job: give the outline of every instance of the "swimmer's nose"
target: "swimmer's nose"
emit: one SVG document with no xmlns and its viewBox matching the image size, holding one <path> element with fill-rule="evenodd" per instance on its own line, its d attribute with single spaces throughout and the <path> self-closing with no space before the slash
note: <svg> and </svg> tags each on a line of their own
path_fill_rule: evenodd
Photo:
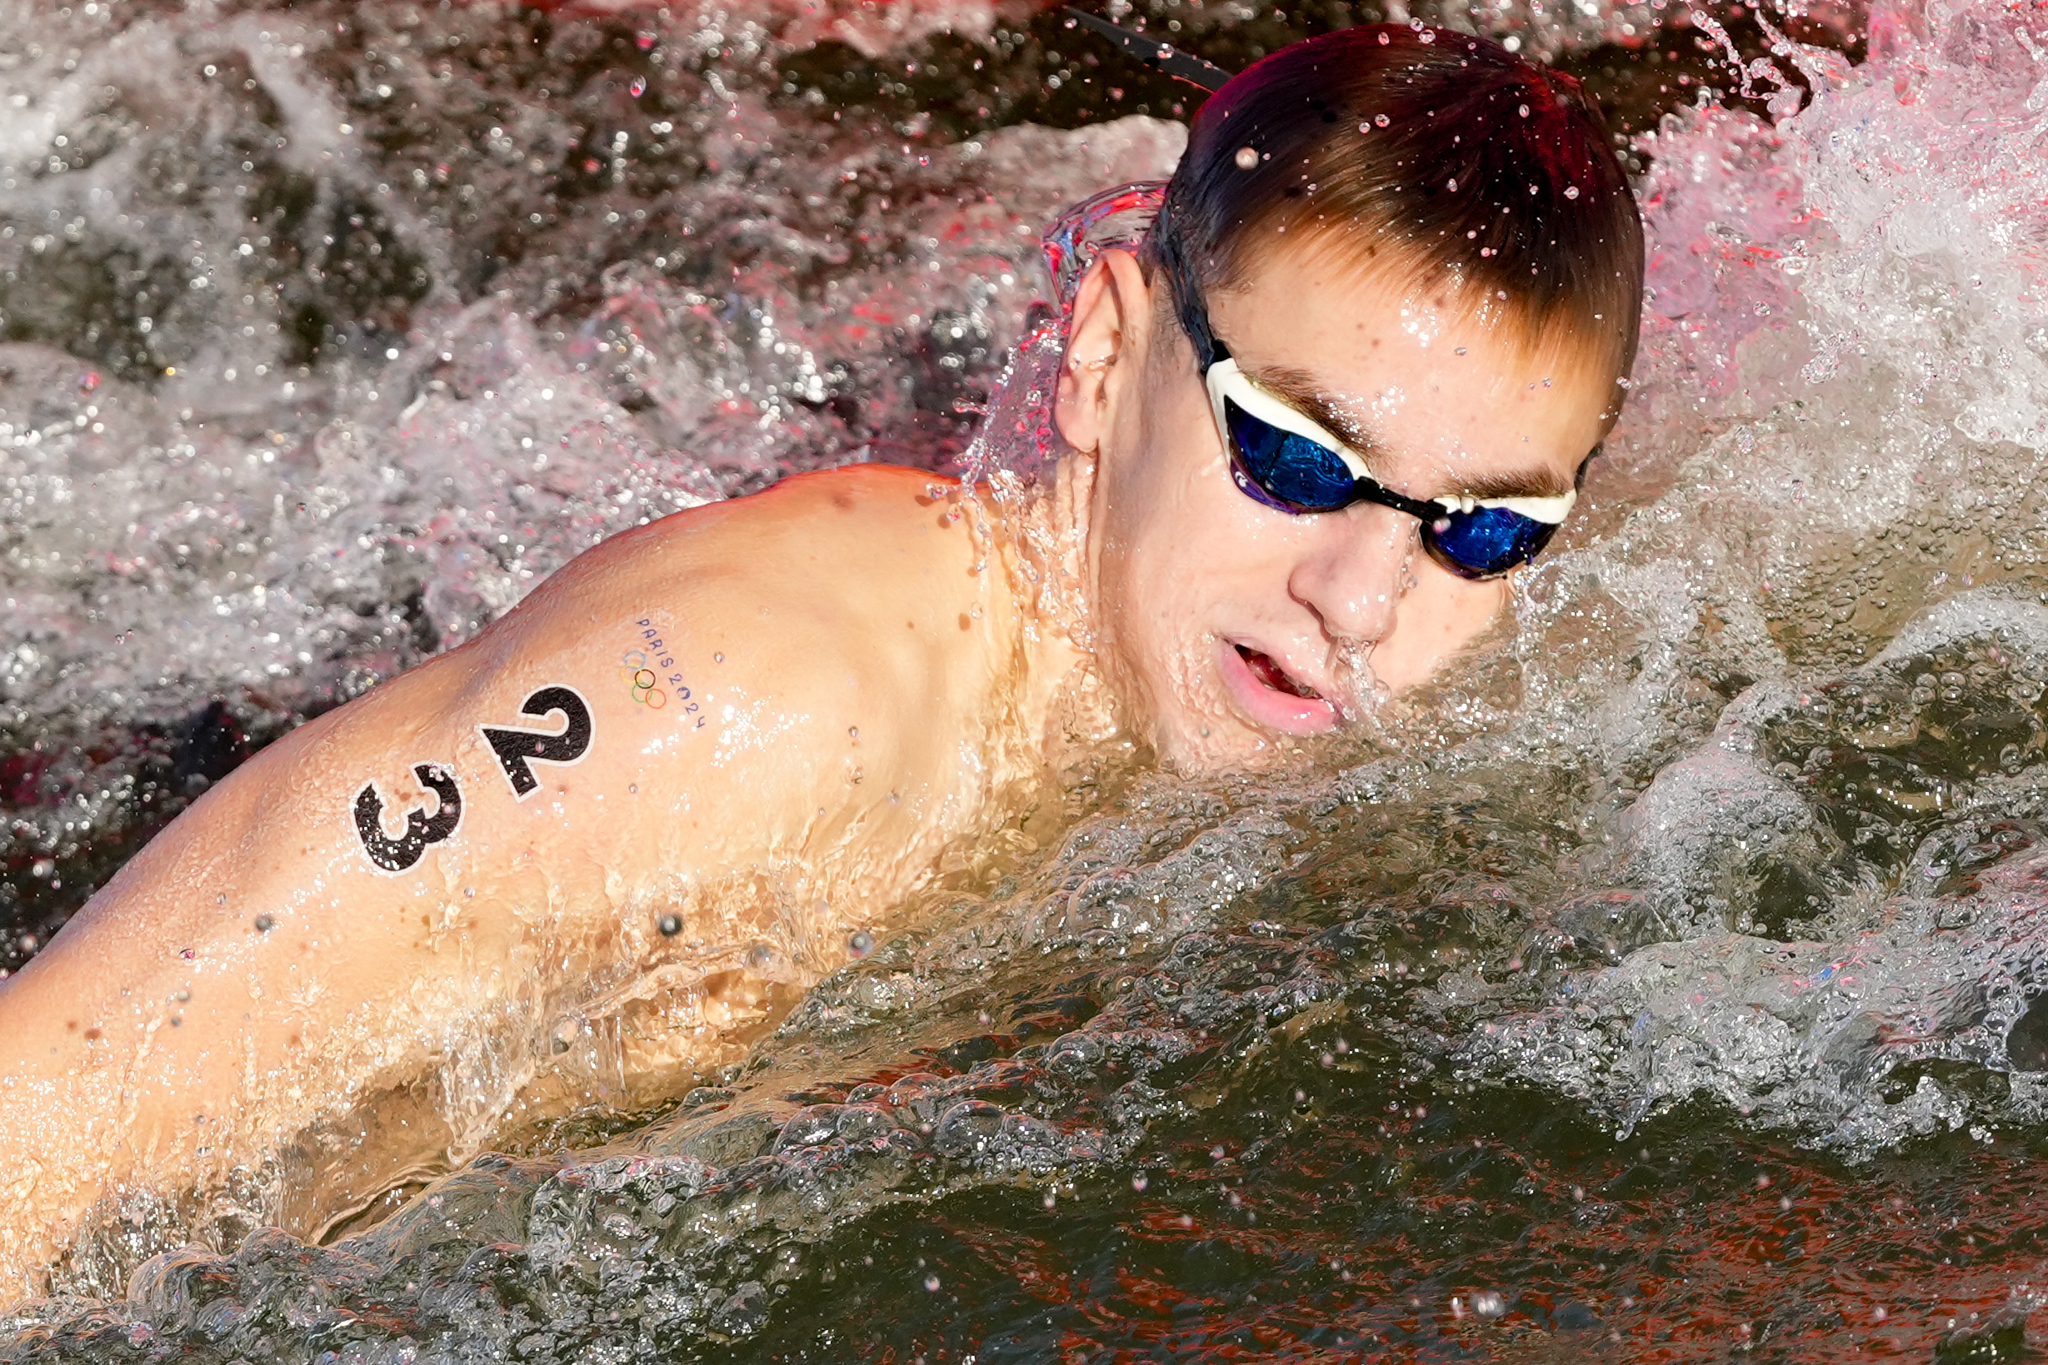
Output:
<svg viewBox="0 0 2048 1365">
<path fill-rule="evenodd" d="M 1289 588 L 1293 597 L 1314 612 L 1333 643 L 1369 647 L 1385 639 L 1393 629 L 1400 601 L 1410 581 L 1411 556 L 1419 550 L 1414 519 L 1391 509 L 1362 503 L 1340 513 L 1324 514 L 1326 533 L 1318 537 L 1290 575 Z"/>
</svg>

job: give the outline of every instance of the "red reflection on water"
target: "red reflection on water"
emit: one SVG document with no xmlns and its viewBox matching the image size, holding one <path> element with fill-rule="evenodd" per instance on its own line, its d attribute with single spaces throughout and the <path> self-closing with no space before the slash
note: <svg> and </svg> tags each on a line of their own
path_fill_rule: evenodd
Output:
<svg viewBox="0 0 2048 1365">
<path fill-rule="evenodd" d="M 1157 1174 L 1139 1199 L 1070 1213 L 1097 1226 L 1028 1239 L 994 1237 L 979 1219 L 941 1217 L 967 1273 L 1023 1304 L 998 1316 L 1054 1324 L 1062 1362 L 1593 1360 L 1623 1362 L 1928 1360 L 1954 1333 L 2048 1326 L 2032 1309 L 2048 1277 L 2048 1160 L 1956 1139 L 1937 1149 L 1850 1167 L 1799 1150 L 1725 1136 L 1697 1148 L 1671 1133 L 1645 1150 L 1640 1141 L 1535 1156 L 1492 1138 L 1306 1129 L 1267 1160 L 1244 1168 L 1190 1159 L 1181 1171 Z M 1114 1268 L 1067 1262 L 1066 1245 L 1101 1248 L 1106 1237 L 1123 1248 Z M 2016 1336 L 1953 1359 L 2010 1360 Z M 927 1361 L 958 1359 L 976 1348 L 962 1335 Z M 1000 1325 L 980 1310 L 961 1331 L 981 1337 Z M 1023 1358 L 998 1350 L 980 1360 Z"/>
</svg>

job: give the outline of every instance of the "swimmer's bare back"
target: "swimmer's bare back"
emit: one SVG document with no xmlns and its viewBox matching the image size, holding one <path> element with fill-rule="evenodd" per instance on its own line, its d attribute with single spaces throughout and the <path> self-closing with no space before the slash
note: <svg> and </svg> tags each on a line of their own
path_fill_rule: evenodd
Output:
<svg viewBox="0 0 2048 1365">
<path fill-rule="evenodd" d="M 156 837 L 0 994 L 0 1303 L 31 1287 L 95 1201 L 134 1186 L 177 1187 L 210 1178 L 435 1067 L 514 1073 L 504 1048 L 566 1014 L 653 1010 L 645 1046 L 685 1064 L 769 1009 L 774 989 L 804 985 L 848 960 L 848 934 L 873 924 L 1034 760 L 991 750 L 991 734 L 1031 727 L 1032 698 L 1018 695 L 1025 632 L 1011 577 L 943 480 L 908 470 L 860 467 L 794 479 L 758 496 L 688 511 L 610 540 L 563 569 L 479 638 L 294 731 L 245 765 Z M 445 1113 L 423 1141 L 460 1142 Z"/>
</svg>

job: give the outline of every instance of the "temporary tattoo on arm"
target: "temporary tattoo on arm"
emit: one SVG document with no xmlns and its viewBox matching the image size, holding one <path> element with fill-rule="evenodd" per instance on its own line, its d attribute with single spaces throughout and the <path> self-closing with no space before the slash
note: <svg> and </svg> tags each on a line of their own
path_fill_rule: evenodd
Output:
<svg viewBox="0 0 2048 1365">
<path fill-rule="evenodd" d="M 421 808 L 408 811 L 404 834 L 395 840 L 385 835 L 382 822 L 384 805 L 373 781 L 365 784 L 354 798 L 354 823 L 366 854 L 373 864 L 387 873 L 402 873 L 417 863 L 429 846 L 452 837 L 462 817 L 462 798 L 454 774 L 437 764 L 420 763 L 412 768 L 420 784 L 437 798 L 438 806 L 430 817 Z"/>
<path fill-rule="evenodd" d="M 650 617 L 637 620 L 644 646 L 627 651 L 622 657 L 621 673 L 629 688 L 633 700 L 653 710 L 661 710 L 675 702 L 682 718 L 694 728 L 702 728 L 706 722 L 701 705 L 685 682 L 676 661 Z"/>
<path fill-rule="evenodd" d="M 517 798 L 523 800 L 540 786 L 531 766 L 532 760 L 558 764 L 573 764 L 582 758 L 590 747 L 594 733 L 591 713 L 584 699 L 571 687 L 556 685 L 535 690 L 522 705 L 521 714 L 542 719 L 559 710 L 567 720 L 563 730 L 554 733 L 518 728 L 484 726 L 478 727 L 495 753 Z"/>
</svg>

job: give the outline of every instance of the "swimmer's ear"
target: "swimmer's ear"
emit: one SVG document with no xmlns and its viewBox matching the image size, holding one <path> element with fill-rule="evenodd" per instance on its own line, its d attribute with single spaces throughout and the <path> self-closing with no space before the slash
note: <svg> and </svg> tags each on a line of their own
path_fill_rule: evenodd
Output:
<svg viewBox="0 0 2048 1365">
<path fill-rule="evenodd" d="M 1131 361 L 1142 346 L 1152 318 L 1151 290 L 1134 255 L 1126 250 L 1102 250 L 1077 289 L 1056 392 L 1055 422 L 1063 438 L 1078 452 L 1098 451 L 1109 424 L 1109 413 L 1120 394 L 1136 381 L 1138 366 Z"/>
</svg>

